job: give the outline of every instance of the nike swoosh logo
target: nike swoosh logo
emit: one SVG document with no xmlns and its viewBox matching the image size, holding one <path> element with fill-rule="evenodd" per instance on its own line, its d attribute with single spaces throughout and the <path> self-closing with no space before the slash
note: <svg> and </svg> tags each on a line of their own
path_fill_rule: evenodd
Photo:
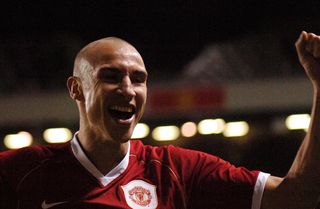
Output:
<svg viewBox="0 0 320 209">
<path fill-rule="evenodd" d="M 42 209 L 48 209 L 61 204 L 67 203 L 67 201 L 60 202 L 50 203 L 46 203 L 46 201 L 43 201 L 41 205 Z"/>
</svg>

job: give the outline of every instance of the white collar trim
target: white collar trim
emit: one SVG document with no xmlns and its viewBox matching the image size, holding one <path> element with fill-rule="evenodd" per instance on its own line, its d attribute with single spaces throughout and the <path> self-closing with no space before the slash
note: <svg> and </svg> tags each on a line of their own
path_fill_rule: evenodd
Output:
<svg viewBox="0 0 320 209">
<path fill-rule="evenodd" d="M 77 160 L 81 163 L 84 168 L 90 172 L 93 176 L 97 178 L 100 183 L 104 186 L 106 186 L 125 171 L 128 166 L 129 162 L 130 146 L 130 141 L 128 144 L 128 150 L 125 156 L 120 163 L 109 172 L 105 175 L 103 175 L 89 159 L 84 152 L 77 138 L 77 133 L 76 133 L 71 141 L 71 148 L 73 153 Z"/>
</svg>

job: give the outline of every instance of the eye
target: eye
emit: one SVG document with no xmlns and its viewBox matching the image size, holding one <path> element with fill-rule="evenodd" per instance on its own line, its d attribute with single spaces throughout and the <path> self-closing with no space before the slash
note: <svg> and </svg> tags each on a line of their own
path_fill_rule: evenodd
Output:
<svg viewBox="0 0 320 209">
<path fill-rule="evenodd" d="M 120 82 L 121 78 L 121 73 L 116 70 L 110 69 L 106 70 L 104 70 L 99 73 L 99 79 L 104 82 L 112 83 L 116 83 Z"/>
<path fill-rule="evenodd" d="M 136 72 L 138 73 L 134 73 L 131 77 L 131 82 L 134 83 L 145 83 L 147 79 L 147 75 L 146 74 L 141 72 Z"/>
<path fill-rule="evenodd" d="M 132 78 L 131 79 L 132 83 L 144 83 L 145 82 L 145 78 L 141 77 L 134 77 Z"/>
<path fill-rule="evenodd" d="M 118 83 L 119 81 L 119 76 L 115 75 L 103 75 L 105 76 L 101 77 L 101 80 L 105 82 L 112 83 Z"/>
</svg>

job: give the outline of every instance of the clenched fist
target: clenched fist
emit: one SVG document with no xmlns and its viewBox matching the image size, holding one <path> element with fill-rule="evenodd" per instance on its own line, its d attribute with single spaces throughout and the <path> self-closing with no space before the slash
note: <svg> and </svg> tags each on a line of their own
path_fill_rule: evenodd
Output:
<svg viewBox="0 0 320 209">
<path fill-rule="evenodd" d="M 320 36 L 318 36 L 312 33 L 308 33 L 304 31 L 303 31 L 298 39 L 295 44 L 299 59 L 300 62 L 304 68 L 313 85 L 318 88 L 320 87 Z"/>
</svg>

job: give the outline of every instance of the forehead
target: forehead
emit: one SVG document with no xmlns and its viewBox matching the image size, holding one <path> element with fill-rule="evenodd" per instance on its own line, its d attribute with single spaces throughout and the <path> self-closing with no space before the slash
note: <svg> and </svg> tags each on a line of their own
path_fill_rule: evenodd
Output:
<svg viewBox="0 0 320 209">
<path fill-rule="evenodd" d="M 125 42 L 119 41 L 109 40 L 104 41 L 99 41 L 90 45 L 86 51 L 85 56 L 86 60 L 92 65 L 94 69 L 97 69 L 111 65 L 111 67 L 126 68 L 134 68 L 137 70 L 141 70 L 146 71 L 142 57 L 134 47 Z"/>
</svg>

